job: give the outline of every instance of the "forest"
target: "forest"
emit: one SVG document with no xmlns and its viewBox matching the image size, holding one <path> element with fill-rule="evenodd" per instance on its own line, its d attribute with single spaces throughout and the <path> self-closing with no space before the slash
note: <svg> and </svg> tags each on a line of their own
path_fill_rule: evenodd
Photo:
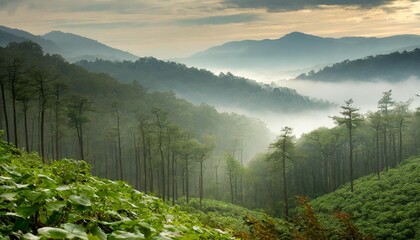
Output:
<svg viewBox="0 0 420 240">
<path fill-rule="evenodd" d="M 374 56 L 370 56 L 360 59 L 350 61 L 348 60 L 328 66 L 317 71 L 313 71 L 299 75 L 296 79 L 307 80 L 312 80 L 333 82 L 348 81 L 380 81 L 397 82 L 405 80 L 411 77 L 420 77 L 420 67 L 419 63 L 420 55 L 420 49 L 417 48 L 411 51 L 394 52 L 389 54 L 383 54 Z"/>
<path fill-rule="evenodd" d="M 205 103 L 218 107 L 233 109 L 245 110 L 255 112 L 280 112 L 284 113 L 301 112 L 309 110 L 313 110 L 326 109 L 335 105 L 329 102 L 311 98 L 301 95 L 292 89 L 284 87 L 276 87 L 269 84 L 264 84 L 228 73 L 221 73 L 217 75 L 205 69 L 200 69 L 173 62 L 167 62 L 151 57 L 147 57 L 133 61 L 114 62 L 105 60 L 88 61 L 84 60 L 76 63 L 92 72 L 107 73 L 114 77 L 122 82 L 129 82 L 136 81 L 143 86 L 152 90 L 163 91 L 172 91 L 183 98 L 196 104 Z"/>
<path fill-rule="evenodd" d="M 177 97 L 174 92 L 155 92 L 130 79 L 123 83 L 104 73 L 91 73 L 76 64 L 70 64 L 58 55 L 44 54 L 40 46 L 31 42 L 11 43 L 0 50 L 0 71 L 1 103 L 0 124 L 5 142 L 14 145 L 16 149 L 5 143 L 3 148 L 8 150 L 4 161 L 19 160 L 8 164 L 19 165 L 8 167 L 2 163 L 2 170 L 8 175 L 0 181 L 18 181 L 13 186 L 18 188 L 29 172 L 13 173 L 21 167 L 17 162 L 27 159 L 39 159 L 27 167 L 43 169 L 42 163 L 46 164 L 49 174 L 28 177 L 36 187 L 38 181 L 55 186 L 54 194 L 39 196 L 31 195 L 27 198 L 43 203 L 50 197 L 67 199 L 66 205 L 54 204 L 45 210 L 50 215 L 66 206 L 71 209 L 96 208 L 81 193 L 92 199 L 98 197 L 88 189 L 94 186 L 97 180 L 89 175 L 126 182 L 114 182 L 119 186 L 103 187 L 111 192 L 119 189 L 137 200 L 117 200 L 130 209 L 130 201 L 156 202 L 149 204 L 182 205 L 183 210 L 197 215 L 200 222 L 205 222 L 206 214 L 202 215 L 207 203 L 212 208 L 229 203 L 256 211 L 255 217 L 248 217 L 245 234 L 251 239 L 296 238 L 309 240 L 311 227 L 315 227 L 320 240 L 343 234 L 340 230 L 328 232 L 321 225 L 305 225 L 306 219 L 312 224 L 315 216 L 306 197 L 294 198 L 299 195 L 314 198 L 339 190 L 353 196 L 366 186 L 355 179 L 368 175 L 375 184 L 385 184 L 394 168 L 403 164 L 408 157 L 418 155 L 420 150 L 420 109 L 411 106 L 411 101 L 396 101 L 391 90 L 383 92 L 376 109 L 362 114 L 350 98 L 341 105 L 342 110 L 332 117 L 336 124 L 333 128 L 318 128 L 297 138 L 290 127 L 285 126 L 275 140 L 262 121 L 233 113 L 219 113 L 214 107 L 205 104 L 195 105 Z M 161 216 L 152 217 L 145 222 L 134 221 L 117 230 L 114 223 L 107 228 L 101 225 L 100 230 L 86 223 L 92 219 L 88 210 L 83 217 L 65 216 L 73 225 L 64 225 L 61 237 L 51 236 L 49 232 L 37 232 L 46 238 L 59 239 L 78 228 L 74 224 L 84 223 L 84 229 L 93 235 L 105 229 L 108 236 L 127 235 L 131 227 L 152 238 L 156 232 L 161 232 L 168 218 Z M 62 191 L 59 182 L 47 179 L 68 167 L 75 168 L 75 185 L 88 184 L 70 195 L 54 195 Z M 208 239 L 220 233 L 227 239 L 234 236 L 246 239 L 237 232 L 221 233 L 214 230 L 225 226 L 215 226 L 220 220 L 208 219 L 207 224 L 215 229 L 206 230 L 193 226 L 173 231 L 187 237 L 189 232 L 208 232 Z M 413 239 L 418 235 L 414 226 L 408 225 L 408 232 L 402 233 L 406 228 L 373 236 L 378 238 Z M 120 215 L 104 216 L 103 222 L 132 219 L 142 213 L 107 209 Z M 38 203 L 36 210 L 24 203 L 15 217 L 28 218 L 44 210 Z M 349 230 L 354 228 L 346 214 L 337 217 Z M 374 228 L 369 229 L 360 224 L 363 233 L 358 240 L 376 233 Z M 16 195 L 2 191 L 2 201 L 14 201 Z M 420 218 L 419 209 L 412 205 L 410 215 L 413 220 Z M 51 215 L 51 219 L 39 219 L 44 224 L 50 220 L 57 226 L 65 223 Z M 296 219 L 295 231 L 285 223 L 276 225 L 283 220 Z M 315 200 L 314 209 L 327 212 L 322 206 L 322 200 Z M 252 238 L 253 227 L 264 230 L 261 236 Z M 149 230 L 153 218 L 160 219 L 155 230 Z M 357 211 L 343 207 L 331 208 L 327 210 Z M 6 227 L 10 235 L 10 224 L 12 216 L 8 216 Z M 29 158 L 18 148 L 33 154 Z M 144 194 L 155 196 L 151 201 Z M 68 159 L 84 160 L 91 168 L 83 162 Z M 180 218 L 189 218 L 181 212 Z M 419 161 L 410 160 L 414 165 Z M 409 202 L 413 199 L 400 199 Z"/>
</svg>

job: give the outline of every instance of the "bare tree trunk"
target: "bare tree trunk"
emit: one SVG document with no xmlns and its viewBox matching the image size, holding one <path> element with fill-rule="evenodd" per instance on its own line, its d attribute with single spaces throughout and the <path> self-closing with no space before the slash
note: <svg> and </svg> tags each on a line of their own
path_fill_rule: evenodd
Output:
<svg viewBox="0 0 420 240">
<path fill-rule="evenodd" d="M 2 96 L 2 100 L 3 112 L 6 134 L 6 139 L 9 144 L 10 142 L 10 132 L 8 120 L 7 107 L 5 95 L 4 83 L 0 83 L 1 92 Z"/>
</svg>

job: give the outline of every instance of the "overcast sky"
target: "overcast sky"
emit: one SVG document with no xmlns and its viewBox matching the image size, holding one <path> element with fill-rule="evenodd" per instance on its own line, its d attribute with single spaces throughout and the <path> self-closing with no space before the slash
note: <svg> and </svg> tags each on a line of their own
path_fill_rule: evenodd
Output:
<svg viewBox="0 0 420 240">
<path fill-rule="evenodd" d="M 40 35 L 55 30 L 73 33 L 95 39 L 110 46 L 128 51 L 140 56 L 154 56 L 160 58 L 182 57 L 228 41 L 248 39 L 275 39 L 295 30 L 315 35 L 332 37 L 353 36 L 387 36 L 397 34 L 420 34 L 420 0 L 119 0 L 115 1 L 101 0 L 0 0 L 0 25 L 21 29 Z"/>
</svg>

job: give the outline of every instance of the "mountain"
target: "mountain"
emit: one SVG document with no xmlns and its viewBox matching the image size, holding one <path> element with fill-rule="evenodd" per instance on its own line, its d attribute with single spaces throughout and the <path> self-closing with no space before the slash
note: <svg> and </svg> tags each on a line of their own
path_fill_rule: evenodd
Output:
<svg viewBox="0 0 420 240">
<path fill-rule="evenodd" d="M 396 82 L 405 80 L 411 77 L 415 77 L 420 78 L 420 47 L 412 51 L 395 52 L 390 54 L 371 56 L 361 59 L 351 61 L 347 60 L 324 68 L 316 72 L 313 71 L 299 75 L 296 79 L 335 82 L 350 80 L 355 81 L 374 81 L 383 80 L 391 82 Z"/>
<path fill-rule="evenodd" d="M 307 34 L 299 32 L 292 32 L 278 39 L 252 40 L 229 42 L 219 46 L 213 47 L 205 51 L 197 53 L 187 58 L 176 60 L 188 65 L 213 69 L 229 69 L 256 70 L 261 69 L 281 71 L 306 68 L 324 64 L 328 64 L 341 61 L 348 59 L 355 59 L 371 55 L 388 52 L 401 48 L 413 46 L 420 44 L 420 36 L 414 35 L 400 35 L 382 38 L 370 37 L 371 38 L 362 37 L 326 38 Z"/>
<path fill-rule="evenodd" d="M 126 52 L 113 48 L 112 48 L 97 41 L 70 33 L 66 33 L 58 31 L 52 31 L 42 36 L 43 38 L 51 41 L 55 43 L 65 52 L 66 52 L 65 57 L 68 61 L 73 62 L 78 61 L 83 59 L 90 60 L 95 60 L 96 58 L 110 60 L 135 60 L 139 58 L 131 53 Z"/>
<path fill-rule="evenodd" d="M 0 34 L 0 38 L 1 46 L 5 46 L 10 42 L 16 42 L 31 41 L 41 46 L 45 52 L 52 54 L 60 54 L 62 53 L 61 49 L 57 46 L 57 44 L 49 40 L 45 39 L 40 36 L 37 36 L 30 33 L 22 30 L 9 28 L 4 26 L 0 26 L 0 30 L 8 35 Z"/>
<path fill-rule="evenodd" d="M 99 60 L 94 62 L 84 61 L 78 62 L 78 64 L 90 71 L 107 73 L 123 82 L 131 82 L 136 81 L 147 88 L 160 91 L 173 91 L 179 96 L 196 104 L 205 103 L 224 109 L 228 109 L 242 110 L 256 112 L 300 112 L 306 110 L 310 110 L 325 109 L 333 105 L 332 104 L 300 95 L 296 91 L 292 89 L 261 84 L 255 81 L 239 77 L 229 73 L 216 75 L 206 70 L 194 68 L 189 68 L 184 65 L 173 62 L 167 62 L 148 57 L 150 58 L 142 58 L 134 62 L 115 62 Z"/>
<path fill-rule="evenodd" d="M 333 222 L 332 214 L 335 212 L 342 212 L 351 214 L 353 220 L 358 228 L 362 231 L 373 236 L 376 239 L 419 239 L 420 235 L 420 210 L 419 206 L 420 198 L 420 158 L 414 158 L 403 161 L 397 168 L 381 173 L 381 179 L 378 179 L 376 175 L 372 175 L 358 179 L 354 182 L 355 190 L 352 194 L 349 190 L 349 184 L 345 185 L 336 191 L 318 198 L 310 202 L 318 213 L 322 213 L 322 217 L 329 222 Z"/>
<path fill-rule="evenodd" d="M 41 46 L 46 53 L 62 55 L 67 61 L 73 62 L 78 61 L 83 59 L 94 60 L 98 58 L 101 59 L 116 61 L 127 60 L 136 60 L 138 57 L 130 53 L 113 48 L 91 39 L 69 33 L 65 33 L 58 31 L 53 31 L 41 36 L 37 36 L 22 30 L 9 28 L 4 26 L 0 26 L 0 46 L 5 46 L 11 42 L 16 42 L 31 41 L 36 43 Z"/>
</svg>

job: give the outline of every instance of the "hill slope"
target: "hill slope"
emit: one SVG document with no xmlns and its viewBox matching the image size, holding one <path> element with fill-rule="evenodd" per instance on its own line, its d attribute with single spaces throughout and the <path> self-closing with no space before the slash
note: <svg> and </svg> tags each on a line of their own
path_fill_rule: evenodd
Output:
<svg viewBox="0 0 420 240">
<path fill-rule="evenodd" d="M 0 200 L 1 208 L 0 235 L 8 238 L 40 239 L 92 239 L 233 239 L 228 234 L 206 227 L 193 216 L 174 207 L 170 207 L 157 198 L 146 195 L 134 189 L 125 183 L 112 181 L 95 177 L 90 175 L 88 166 L 84 161 L 64 160 L 57 161 L 50 165 L 43 165 L 39 157 L 22 153 L 0 141 Z"/>
<path fill-rule="evenodd" d="M 195 103 L 205 103 L 226 109 L 239 109 L 258 112 L 300 112 L 306 110 L 324 109 L 330 107 L 330 103 L 314 100 L 299 94 L 294 89 L 284 88 L 275 88 L 268 85 L 263 85 L 251 80 L 235 76 L 229 73 L 216 76 L 211 72 L 194 68 L 189 68 L 184 65 L 171 62 L 166 62 L 150 58 L 142 58 L 134 62 L 119 62 L 103 61 L 99 60 L 94 62 L 82 61 L 77 63 L 90 71 L 107 73 L 123 82 L 129 82 L 136 81 L 147 88 L 162 91 L 173 91 L 179 96 Z"/>
<path fill-rule="evenodd" d="M 16 42 L 31 41 L 36 43 L 41 46 L 46 53 L 62 55 L 67 61 L 74 62 L 84 59 L 93 60 L 98 59 L 96 58 L 115 61 L 113 60 L 136 60 L 138 57 L 134 55 L 105 45 L 95 40 L 69 33 L 65 33 L 58 31 L 53 31 L 42 36 L 37 36 L 22 30 L 9 28 L 4 26 L 0 26 L 0 46 L 5 46 L 11 42 Z"/>
<path fill-rule="evenodd" d="M 361 178 L 355 181 L 355 191 L 351 194 L 348 184 L 344 186 L 332 193 L 319 197 L 311 202 L 316 210 L 325 214 L 324 217 L 338 211 L 341 212 L 352 213 L 354 222 L 360 230 L 372 235 L 378 239 L 419 239 L 420 235 L 420 158 L 413 158 L 405 161 L 396 168 L 382 174 L 380 181 L 373 175 Z M 326 221 L 332 221 L 328 216 Z"/>
<path fill-rule="evenodd" d="M 350 61 L 347 60 L 322 69 L 318 71 L 299 75 L 296 79 L 324 81 L 337 82 L 348 80 L 363 81 L 385 80 L 392 82 L 396 82 L 407 79 L 413 76 L 419 78 L 420 76 L 420 47 L 410 52 L 395 52 L 390 54 L 384 55 L 371 56 L 361 59 Z"/>
<path fill-rule="evenodd" d="M 66 33 L 58 31 L 53 31 L 41 36 L 45 39 L 50 40 L 57 44 L 62 50 L 66 52 L 65 57 L 68 61 L 73 62 L 79 61 L 80 59 L 95 60 L 96 58 L 110 60 L 135 60 L 139 58 L 131 53 L 126 52 L 113 48 L 112 48 L 97 41 L 70 33 Z"/>
<path fill-rule="evenodd" d="M 351 37 L 335 38 L 325 38 L 298 32 L 293 32 L 278 39 L 250 40 L 229 42 L 219 46 L 213 47 L 205 51 L 195 54 L 190 57 L 178 60 L 189 65 L 210 68 L 235 69 L 241 69 L 245 70 L 254 69 L 261 69 L 286 70 L 308 68 L 316 65 L 332 63 L 342 61 L 346 59 L 356 59 L 370 55 L 388 52 L 396 49 L 418 45 L 420 44 L 420 36 L 414 35 L 399 35 L 390 37 L 380 38 Z"/>
</svg>

